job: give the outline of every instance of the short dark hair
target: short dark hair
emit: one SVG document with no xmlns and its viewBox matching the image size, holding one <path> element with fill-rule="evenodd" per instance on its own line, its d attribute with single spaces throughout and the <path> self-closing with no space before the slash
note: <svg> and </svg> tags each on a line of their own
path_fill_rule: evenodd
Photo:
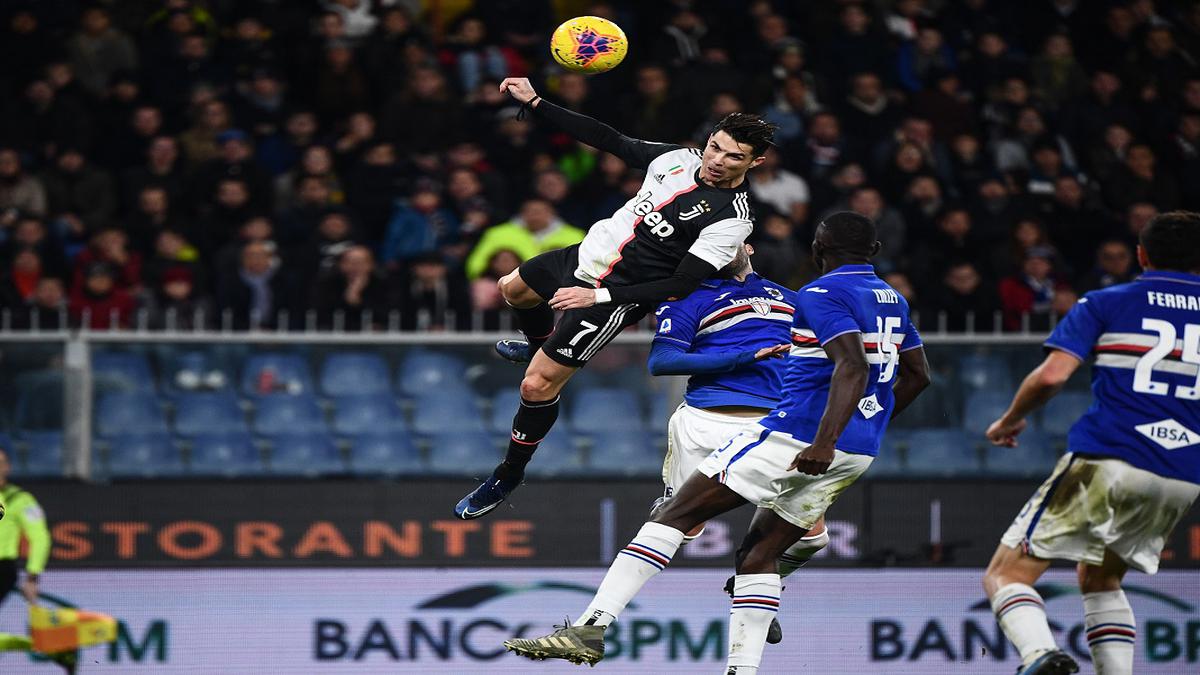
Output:
<svg viewBox="0 0 1200 675">
<path fill-rule="evenodd" d="M 1145 250 L 1150 263 L 1158 269 L 1188 272 L 1200 272 L 1200 213 L 1187 211 L 1172 211 L 1156 215 L 1139 235 L 1139 243 Z"/>
<path fill-rule="evenodd" d="M 830 249 L 847 254 L 869 255 L 873 253 L 877 237 L 876 227 L 871 219 L 861 214 L 850 211 L 840 211 L 828 216 L 821 221 L 819 227 L 824 228 L 829 237 L 828 244 Z"/>
<path fill-rule="evenodd" d="M 737 143 L 749 145 L 755 156 L 760 156 L 765 153 L 768 147 L 774 145 L 774 134 L 778 125 L 765 120 L 757 114 L 735 112 L 727 115 L 713 127 L 711 134 L 723 131 L 730 135 Z"/>
</svg>

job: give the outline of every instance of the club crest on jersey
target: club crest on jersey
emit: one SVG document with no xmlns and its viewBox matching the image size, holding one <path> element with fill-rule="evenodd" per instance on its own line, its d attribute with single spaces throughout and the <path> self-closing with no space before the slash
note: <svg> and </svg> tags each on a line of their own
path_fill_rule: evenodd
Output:
<svg viewBox="0 0 1200 675">
<path fill-rule="evenodd" d="M 771 305 L 765 298 L 755 298 L 748 300 L 751 307 L 757 314 L 765 316 L 771 312 Z"/>
<path fill-rule="evenodd" d="M 701 199 L 698 203 L 691 208 L 685 211 L 681 211 L 678 216 L 680 220 L 685 221 L 690 220 L 712 210 L 706 200 Z"/>
<path fill-rule="evenodd" d="M 783 293 L 779 289 L 772 287 L 768 286 L 764 286 L 766 293 L 774 299 L 778 301 L 783 301 L 784 297 Z"/>
</svg>

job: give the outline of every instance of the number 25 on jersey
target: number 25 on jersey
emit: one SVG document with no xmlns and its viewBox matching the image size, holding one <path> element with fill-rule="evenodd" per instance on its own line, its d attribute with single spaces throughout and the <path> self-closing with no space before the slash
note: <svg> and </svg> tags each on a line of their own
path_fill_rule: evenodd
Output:
<svg viewBox="0 0 1200 675">
<path fill-rule="evenodd" d="M 1166 396 L 1171 393 L 1171 385 L 1165 382 L 1155 381 L 1152 377 L 1155 367 L 1174 352 L 1177 338 L 1177 331 L 1175 325 L 1165 320 L 1144 318 L 1141 329 L 1157 333 L 1159 341 L 1143 356 L 1139 359 L 1135 367 L 1133 390 L 1138 393 Z M 1197 365 L 1197 379 L 1191 386 L 1179 385 L 1175 387 L 1174 397 L 1186 400 L 1200 400 L 1200 324 L 1186 324 L 1179 358 L 1184 363 Z"/>
</svg>

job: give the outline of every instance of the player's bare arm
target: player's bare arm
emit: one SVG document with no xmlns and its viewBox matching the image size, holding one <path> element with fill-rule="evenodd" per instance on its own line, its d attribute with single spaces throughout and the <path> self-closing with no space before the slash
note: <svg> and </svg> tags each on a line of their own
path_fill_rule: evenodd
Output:
<svg viewBox="0 0 1200 675">
<path fill-rule="evenodd" d="M 833 460 L 836 442 L 848 424 L 867 386 L 870 369 L 863 346 L 862 335 L 856 331 L 835 337 L 822 346 L 834 364 L 827 405 L 811 445 L 796 456 L 789 468 L 811 475 L 820 475 L 826 472 Z"/>
<path fill-rule="evenodd" d="M 923 390 L 927 388 L 932 382 L 929 365 L 925 351 L 923 347 L 902 351 L 899 356 L 898 379 L 893 389 L 894 401 L 894 406 L 891 417 L 893 419 L 911 404 Z"/>
<path fill-rule="evenodd" d="M 1081 364 L 1078 358 L 1062 350 L 1053 350 L 1047 356 L 1045 360 L 1026 377 L 1005 414 L 990 425 L 986 433 L 988 439 L 995 445 L 1005 447 L 1016 447 L 1017 437 L 1027 426 L 1025 418 L 1032 412 L 1043 405 L 1057 393 Z"/>
</svg>

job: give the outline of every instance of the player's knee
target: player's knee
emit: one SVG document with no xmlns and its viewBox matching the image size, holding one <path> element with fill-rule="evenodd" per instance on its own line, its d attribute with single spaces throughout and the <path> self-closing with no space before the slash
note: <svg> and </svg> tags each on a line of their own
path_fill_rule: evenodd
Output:
<svg viewBox="0 0 1200 675">
<path fill-rule="evenodd" d="M 1080 563 L 1077 567 L 1079 586 L 1082 593 L 1106 592 L 1120 590 L 1121 586 L 1121 575 L 1112 572 L 1103 568 Z"/>
<path fill-rule="evenodd" d="M 515 270 L 496 282 L 501 295 L 509 305 L 516 307 L 523 307 L 536 305 L 541 301 L 540 297 L 527 286 L 519 275 L 519 271 Z"/>
<path fill-rule="evenodd" d="M 527 401 L 545 401 L 554 397 L 557 393 L 557 385 L 550 379 L 539 373 L 527 373 L 520 384 L 520 394 L 523 399 Z"/>
</svg>

